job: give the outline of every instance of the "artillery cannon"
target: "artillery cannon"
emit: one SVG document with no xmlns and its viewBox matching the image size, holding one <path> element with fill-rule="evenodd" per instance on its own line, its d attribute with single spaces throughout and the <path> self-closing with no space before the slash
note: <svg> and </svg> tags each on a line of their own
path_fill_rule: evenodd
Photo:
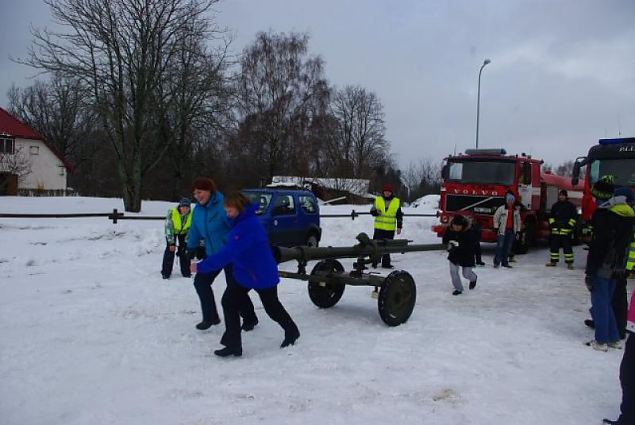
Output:
<svg viewBox="0 0 635 425">
<path fill-rule="evenodd" d="M 397 326 L 407 321 L 412 313 L 416 300 L 416 285 L 411 275 L 403 270 L 394 270 L 387 276 L 381 276 L 376 273 L 365 272 L 368 265 L 377 266 L 384 254 L 430 251 L 446 249 L 444 244 L 426 244 L 410 245 L 410 241 L 405 239 L 387 240 L 389 239 L 371 240 L 366 233 L 360 233 L 356 238 L 359 244 L 349 247 L 318 247 L 298 246 L 290 248 L 273 247 L 274 256 L 279 264 L 294 260 L 298 262 L 298 272 L 278 271 L 281 277 L 290 278 L 308 281 L 308 290 L 311 301 L 320 308 L 331 308 L 341 299 L 346 285 L 379 287 L 378 310 L 381 318 L 388 326 Z M 356 258 L 351 271 L 346 273 L 342 265 L 337 259 Z M 310 274 L 306 273 L 307 262 L 312 260 L 320 260 L 313 268 Z"/>
</svg>

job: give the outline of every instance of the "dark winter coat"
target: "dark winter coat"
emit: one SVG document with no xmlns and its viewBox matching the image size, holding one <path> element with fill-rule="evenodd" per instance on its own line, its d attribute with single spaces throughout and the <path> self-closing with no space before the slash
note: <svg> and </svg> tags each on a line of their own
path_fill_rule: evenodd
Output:
<svg viewBox="0 0 635 425">
<path fill-rule="evenodd" d="M 232 227 L 226 238 L 226 243 L 219 252 L 198 263 L 198 271 L 202 273 L 209 273 L 221 269 L 227 265 L 232 263 L 232 274 L 239 285 L 246 288 L 263 289 L 274 287 L 279 283 L 279 276 L 276 262 L 273 257 L 267 235 L 259 219 L 255 214 L 259 206 L 251 204 L 234 219 L 229 221 Z"/>
<path fill-rule="evenodd" d="M 219 192 L 215 192 L 211 196 L 208 202 L 204 205 L 197 204 L 193 210 L 191 226 L 187 238 L 187 245 L 188 251 L 195 251 L 200 245 L 200 240 L 204 239 L 206 254 L 209 256 L 218 252 L 224 244 L 225 237 L 230 227 L 230 225 L 223 206 L 223 195 Z"/>
<path fill-rule="evenodd" d="M 557 201 L 552 205 L 550 215 L 550 223 L 554 228 L 563 229 L 570 229 L 574 227 L 578 216 L 576 208 L 574 204 L 567 200 L 563 201 Z"/>
<path fill-rule="evenodd" d="M 592 276 L 598 276 L 604 278 L 612 278 L 615 272 L 624 272 L 630 243 L 633 233 L 633 227 L 635 220 L 635 213 L 631 207 L 624 203 L 616 203 L 612 198 L 596 210 L 592 217 L 593 235 L 589 248 L 585 274 Z"/>
<path fill-rule="evenodd" d="M 448 260 L 454 264 L 464 267 L 475 267 L 475 250 L 477 241 L 475 232 L 469 227 L 463 231 L 457 232 L 448 227 L 443 237 L 443 242 L 449 245 L 451 240 L 458 242 L 458 246 L 449 249 L 449 253 Z"/>
</svg>

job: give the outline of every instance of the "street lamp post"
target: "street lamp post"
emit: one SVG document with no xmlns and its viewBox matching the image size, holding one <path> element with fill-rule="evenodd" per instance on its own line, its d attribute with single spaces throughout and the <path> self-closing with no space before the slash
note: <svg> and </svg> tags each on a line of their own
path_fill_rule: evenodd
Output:
<svg viewBox="0 0 635 425">
<path fill-rule="evenodd" d="M 487 64 L 491 63 L 491 60 L 486 58 L 480 68 L 479 73 L 478 81 L 477 100 L 477 108 L 476 131 L 476 147 L 478 150 L 479 128 L 480 105 L 480 92 L 481 74 L 483 70 L 483 69 Z"/>
</svg>

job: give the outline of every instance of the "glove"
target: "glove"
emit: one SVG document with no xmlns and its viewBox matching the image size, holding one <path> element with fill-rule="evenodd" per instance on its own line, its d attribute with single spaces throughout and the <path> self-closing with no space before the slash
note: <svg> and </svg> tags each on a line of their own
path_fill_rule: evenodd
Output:
<svg viewBox="0 0 635 425">
<path fill-rule="evenodd" d="M 196 249 L 189 249 L 186 251 L 187 255 L 187 256 L 190 261 L 194 259 L 194 257 L 195 259 L 197 254 Z"/>
<path fill-rule="evenodd" d="M 585 284 L 587 288 L 590 292 L 593 290 L 593 277 L 590 275 L 586 275 L 585 278 Z"/>
<path fill-rule="evenodd" d="M 447 250 L 449 252 L 453 250 L 454 249 L 459 246 L 459 242 L 454 240 L 450 240 L 448 243 Z"/>
<path fill-rule="evenodd" d="M 628 274 L 629 273 L 625 270 L 624 269 L 620 270 L 617 270 L 613 271 L 612 278 L 618 280 L 624 280 L 627 278 Z"/>
</svg>

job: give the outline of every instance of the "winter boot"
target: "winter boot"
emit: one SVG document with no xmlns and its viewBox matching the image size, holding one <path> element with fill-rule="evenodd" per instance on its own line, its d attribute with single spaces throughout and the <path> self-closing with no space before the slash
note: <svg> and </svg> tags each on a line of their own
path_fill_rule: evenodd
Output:
<svg viewBox="0 0 635 425">
<path fill-rule="evenodd" d="M 574 270 L 574 268 L 573 263 L 568 263 L 567 265 L 567 269 L 570 270 Z"/>
<path fill-rule="evenodd" d="M 454 290 L 452 293 L 452 295 L 456 296 L 462 294 L 462 291 L 458 290 Z"/>
<path fill-rule="evenodd" d="M 227 357 L 231 355 L 238 357 L 242 356 L 242 349 L 240 348 L 236 348 L 224 347 L 224 348 L 217 350 L 213 351 L 215 355 L 221 357 Z"/>
<path fill-rule="evenodd" d="M 300 331 L 296 329 L 285 334 L 285 337 L 283 341 L 280 346 L 280 348 L 284 348 L 290 345 L 294 345 L 297 340 L 300 336 Z"/>
<path fill-rule="evenodd" d="M 254 328 L 258 323 L 258 319 L 255 319 L 255 321 L 243 321 L 243 323 L 241 329 L 246 332 L 253 330 Z"/>
<path fill-rule="evenodd" d="M 548 262 L 550 263 L 546 263 L 545 266 L 548 267 L 556 267 L 557 265 L 557 263 L 555 262 Z"/>
<path fill-rule="evenodd" d="M 603 352 L 607 352 L 609 348 L 607 344 L 603 343 L 599 343 L 595 340 L 592 340 L 584 344 L 590 347 L 591 347 L 595 350 Z"/>
<path fill-rule="evenodd" d="M 470 282 L 469 285 L 469 289 L 472 290 L 476 287 L 477 279 L 476 277 L 475 280 Z"/>
<path fill-rule="evenodd" d="M 212 325 L 216 325 L 221 323 L 220 318 L 216 318 L 211 321 L 206 321 L 204 320 L 196 325 L 196 328 L 200 330 L 205 330 L 209 329 Z"/>
</svg>

